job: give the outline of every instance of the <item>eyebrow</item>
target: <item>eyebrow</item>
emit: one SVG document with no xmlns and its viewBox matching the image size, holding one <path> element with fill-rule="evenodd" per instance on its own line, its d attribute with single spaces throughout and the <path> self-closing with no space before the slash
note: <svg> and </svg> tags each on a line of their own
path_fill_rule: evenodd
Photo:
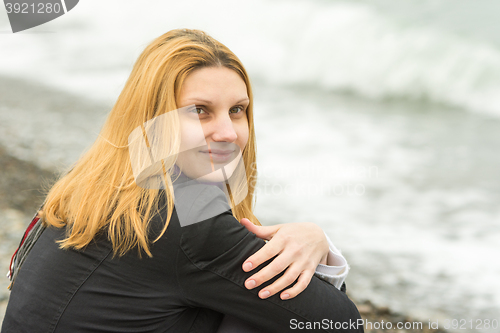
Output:
<svg viewBox="0 0 500 333">
<path fill-rule="evenodd" d="M 212 105 L 213 103 L 211 101 L 200 98 L 192 97 L 194 98 L 189 98 L 188 101 L 196 101 L 201 102 L 208 105 Z M 245 101 L 249 101 L 249 98 L 247 97 L 245 97 L 235 103 L 240 103 Z"/>
</svg>

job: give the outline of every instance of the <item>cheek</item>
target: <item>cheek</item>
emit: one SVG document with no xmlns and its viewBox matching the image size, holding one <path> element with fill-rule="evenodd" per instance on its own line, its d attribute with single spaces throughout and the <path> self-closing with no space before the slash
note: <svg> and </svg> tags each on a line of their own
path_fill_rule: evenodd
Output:
<svg viewBox="0 0 500 333">
<path fill-rule="evenodd" d="M 202 126 L 198 123 L 186 123 L 181 125 L 181 151 L 189 150 L 194 148 L 198 148 L 206 145 L 206 140 Z"/>
<path fill-rule="evenodd" d="M 246 123 L 242 124 L 237 128 L 237 137 L 238 135 L 237 143 L 241 150 L 243 151 L 245 147 L 247 144 L 249 136 L 249 131 L 248 124 Z"/>
</svg>

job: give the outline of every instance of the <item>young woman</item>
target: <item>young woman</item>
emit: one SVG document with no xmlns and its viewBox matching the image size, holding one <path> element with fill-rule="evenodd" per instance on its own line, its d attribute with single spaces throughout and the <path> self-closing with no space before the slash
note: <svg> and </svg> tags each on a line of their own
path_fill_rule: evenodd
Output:
<svg viewBox="0 0 500 333">
<path fill-rule="evenodd" d="M 15 279 L 1 332 L 215 332 L 219 330 L 252 328 L 264 332 L 284 332 L 303 327 L 312 327 L 326 331 L 361 332 L 363 326 L 353 325 L 360 317 L 355 306 L 339 288 L 348 270 L 338 252 L 316 225 L 302 222 L 262 228 L 252 212 L 253 187 L 255 176 L 255 139 L 252 108 L 252 94 L 247 74 L 241 63 L 228 48 L 199 30 L 172 30 L 152 42 L 139 57 L 126 84 L 94 145 L 50 190 L 43 208 L 42 219 L 45 228 L 29 253 Z M 318 275 L 329 272 L 332 285 L 313 276 L 315 268 Z M 324 264 L 334 265 L 340 263 L 345 266 L 328 271 Z"/>
</svg>

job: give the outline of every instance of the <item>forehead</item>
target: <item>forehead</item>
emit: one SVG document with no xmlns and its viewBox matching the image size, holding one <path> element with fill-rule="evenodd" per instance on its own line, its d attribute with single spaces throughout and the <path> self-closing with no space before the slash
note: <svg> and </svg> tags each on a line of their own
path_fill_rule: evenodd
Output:
<svg viewBox="0 0 500 333">
<path fill-rule="evenodd" d="M 237 72 L 231 69 L 224 67 L 207 67 L 205 68 L 196 69 L 187 76 L 182 85 L 179 97 L 180 101 L 185 101 L 189 99 L 193 99 L 200 98 L 214 100 L 214 102 L 236 99 L 241 100 L 248 97 L 246 84 Z"/>
</svg>

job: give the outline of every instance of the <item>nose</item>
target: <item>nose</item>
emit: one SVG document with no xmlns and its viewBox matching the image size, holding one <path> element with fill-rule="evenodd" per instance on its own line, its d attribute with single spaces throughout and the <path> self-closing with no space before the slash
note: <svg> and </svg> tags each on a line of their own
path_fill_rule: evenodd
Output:
<svg viewBox="0 0 500 333">
<path fill-rule="evenodd" d="M 234 128 L 234 126 L 229 114 L 223 114 L 225 115 L 220 115 L 214 119 L 211 128 L 211 134 L 210 136 L 214 142 L 234 142 L 237 138 L 237 134 Z"/>
</svg>

